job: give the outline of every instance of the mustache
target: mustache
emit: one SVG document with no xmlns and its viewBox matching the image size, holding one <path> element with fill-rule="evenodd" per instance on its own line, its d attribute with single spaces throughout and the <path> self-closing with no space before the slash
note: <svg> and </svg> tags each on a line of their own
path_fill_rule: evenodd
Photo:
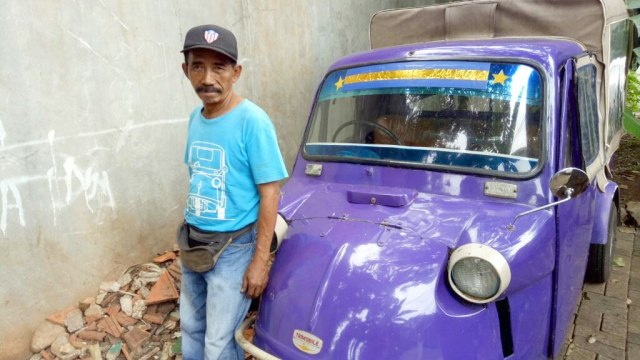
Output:
<svg viewBox="0 0 640 360">
<path fill-rule="evenodd" d="M 197 93 L 221 93 L 222 91 L 223 90 L 219 88 L 214 86 L 200 86 L 195 89 Z"/>
</svg>

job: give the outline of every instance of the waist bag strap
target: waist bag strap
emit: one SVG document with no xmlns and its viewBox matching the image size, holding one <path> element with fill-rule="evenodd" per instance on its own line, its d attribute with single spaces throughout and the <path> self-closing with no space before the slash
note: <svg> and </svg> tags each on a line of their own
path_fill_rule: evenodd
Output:
<svg viewBox="0 0 640 360">
<path fill-rule="evenodd" d="M 213 268 L 224 250 L 232 243 L 233 239 L 246 233 L 252 229 L 253 223 L 239 230 L 231 232 L 205 232 L 184 222 L 178 229 L 177 243 L 181 251 L 181 262 L 188 268 L 197 272 L 206 272 Z"/>
</svg>

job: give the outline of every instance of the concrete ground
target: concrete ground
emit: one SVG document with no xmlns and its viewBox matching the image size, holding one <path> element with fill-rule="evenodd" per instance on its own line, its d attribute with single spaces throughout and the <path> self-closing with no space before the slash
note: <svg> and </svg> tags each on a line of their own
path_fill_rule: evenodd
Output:
<svg viewBox="0 0 640 360">
<path fill-rule="evenodd" d="M 557 359 L 584 360 L 603 360 L 610 359 L 631 360 L 640 359 L 640 230 L 628 227 L 619 227 L 616 241 L 614 245 L 613 262 L 610 279 L 604 284 L 585 284 L 583 288 L 583 296 L 579 305 L 570 331 L 571 337 L 565 344 L 563 351 Z"/>
</svg>

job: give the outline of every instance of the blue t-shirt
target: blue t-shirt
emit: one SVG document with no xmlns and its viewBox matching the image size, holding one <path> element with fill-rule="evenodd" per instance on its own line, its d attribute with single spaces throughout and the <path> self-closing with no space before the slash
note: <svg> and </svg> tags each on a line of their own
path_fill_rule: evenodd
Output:
<svg viewBox="0 0 640 360">
<path fill-rule="evenodd" d="M 257 105 L 245 99 L 228 113 L 213 119 L 205 119 L 202 114 L 202 106 L 197 107 L 190 115 L 186 148 L 184 160 L 189 167 L 190 177 L 190 187 L 186 202 L 185 219 L 190 224 L 207 231 L 231 231 L 239 229 L 257 220 L 260 199 L 257 184 L 261 184 L 281 180 L 288 176 L 278 145 L 274 127 L 268 115 Z"/>
</svg>

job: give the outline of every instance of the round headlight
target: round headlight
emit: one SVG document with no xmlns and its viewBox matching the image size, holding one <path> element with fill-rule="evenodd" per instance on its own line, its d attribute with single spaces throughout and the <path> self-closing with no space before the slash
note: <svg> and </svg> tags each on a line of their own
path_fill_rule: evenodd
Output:
<svg viewBox="0 0 640 360">
<path fill-rule="evenodd" d="M 502 294 L 509 284 L 511 276 L 509 267 L 505 258 L 496 250 L 488 246 L 481 244 L 466 244 L 455 250 L 451 255 L 448 268 L 449 281 L 454 291 L 464 299 L 476 303 L 486 303 L 494 300 Z"/>
</svg>

